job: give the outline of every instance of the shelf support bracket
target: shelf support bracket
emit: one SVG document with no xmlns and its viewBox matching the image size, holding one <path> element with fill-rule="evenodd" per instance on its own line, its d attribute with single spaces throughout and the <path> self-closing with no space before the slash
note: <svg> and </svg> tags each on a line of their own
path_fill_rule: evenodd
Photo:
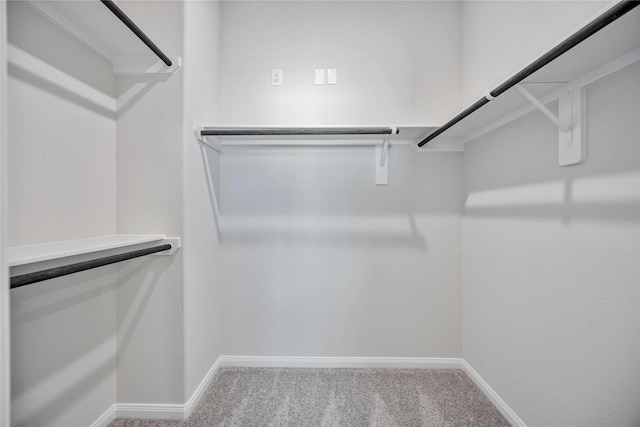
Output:
<svg viewBox="0 0 640 427">
<path fill-rule="evenodd" d="M 523 96 L 524 96 L 537 108 L 548 118 L 558 126 L 561 130 L 568 132 L 572 129 L 567 123 L 563 122 L 560 118 L 556 116 L 543 104 L 532 94 L 525 88 L 520 84 L 516 84 L 517 88 Z"/>
<path fill-rule="evenodd" d="M 553 113 L 521 84 L 517 84 L 516 87 L 520 93 L 524 96 L 538 109 L 558 127 L 558 161 L 560 166 L 565 166 L 579 163 L 584 159 L 583 154 L 583 145 L 582 141 L 583 137 L 582 127 L 584 122 L 583 117 L 583 97 L 581 88 L 573 88 L 572 85 L 567 85 L 561 92 L 558 98 L 558 117 Z"/>
<path fill-rule="evenodd" d="M 385 135 L 382 145 L 376 144 L 375 147 L 375 181 L 376 185 L 388 185 L 388 159 L 389 139 L 389 135 Z"/>
<path fill-rule="evenodd" d="M 194 125 L 194 134 L 196 139 L 198 143 L 212 149 L 217 152 L 222 153 L 222 147 L 221 143 L 217 140 L 217 138 L 215 142 L 209 142 L 206 136 L 202 136 L 201 132 L 204 128 L 195 124 Z"/>
</svg>

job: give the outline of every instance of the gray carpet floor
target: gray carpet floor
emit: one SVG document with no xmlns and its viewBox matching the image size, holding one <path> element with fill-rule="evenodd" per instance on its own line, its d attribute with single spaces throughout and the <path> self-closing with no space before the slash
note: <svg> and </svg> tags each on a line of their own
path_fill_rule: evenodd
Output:
<svg viewBox="0 0 640 427">
<path fill-rule="evenodd" d="M 165 427 L 308 426 L 330 427 L 337 426 L 357 427 L 428 426 L 454 427 L 461 426 L 511 426 L 507 421 L 463 371 L 446 369 L 333 369 L 283 368 L 221 368 L 189 418 L 183 422 L 118 418 L 108 427 Z"/>
</svg>

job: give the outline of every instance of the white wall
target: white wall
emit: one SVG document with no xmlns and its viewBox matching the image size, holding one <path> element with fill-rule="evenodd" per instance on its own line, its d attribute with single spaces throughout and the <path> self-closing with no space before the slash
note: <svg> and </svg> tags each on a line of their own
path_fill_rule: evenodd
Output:
<svg viewBox="0 0 640 427">
<path fill-rule="evenodd" d="M 78 238 L 113 233 L 115 229 L 116 176 L 115 171 L 115 86 L 110 64 L 54 25 L 22 2 L 10 2 L 9 7 L 9 26 L 9 41 L 12 54 L 9 64 L 8 110 L 9 128 L 9 185 L 8 189 L 9 219 L 9 246 Z"/>
<path fill-rule="evenodd" d="M 459 357 L 461 349 L 460 201 L 461 153 L 417 153 L 411 146 L 397 146 L 390 149 L 389 186 L 374 185 L 374 156 L 372 147 L 311 147 L 229 150 L 221 155 L 221 220 L 224 349 L 226 354 L 296 356 L 408 356 Z"/>
<path fill-rule="evenodd" d="M 588 159 L 582 164 L 570 167 L 557 167 L 557 131 L 554 125 L 537 112 L 466 145 L 464 156 L 465 206 L 463 224 L 464 274 L 464 357 L 529 426 L 599 426 L 604 425 L 631 426 L 640 423 L 640 352 L 638 334 L 640 327 L 639 268 L 640 248 L 640 66 L 637 64 L 587 88 L 587 135 Z"/>
<path fill-rule="evenodd" d="M 591 18 L 611 2 L 605 1 L 560 1 L 556 0 L 536 1 L 519 0 L 509 1 L 464 0 L 462 8 L 463 60 L 462 97 L 463 104 L 467 105 L 481 97 L 534 58 L 554 45 L 562 38 Z"/>
<path fill-rule="evenodd" d="M 7 219 L 6 210 L 6 190 L 7 186 L 6 171 L 6 150 L 7 144 L 6 123 L 7 59 L 7 37 L 6 2 L 1 2 L 0 7 L 0 425 L 8 425 L 10 421 L 10 362 L 9 295 L 8 274 L 6 254 Z"/>
<path fill-rule="evenodd" d="M 220 158 L 221 221 L 223 304 L 223 349 L 226 354 L 313 356 L 460 356 L 460 253 L 459 154 L 417 154 L 409 147 L 392 148 L 389 187 L 374 186 L 373 148 L 271 148 L 224 152 Z M 441 121 L 460 108 L 461 50 L 461 3 L 454 2 L 223 2 L 220 72 L 220 122 L 225 124 L 296 125 L 400 123 L 431 123 Z M 314 85 L 314 68 L 338 68 L 338 85 Z M 283 87 L 273 87 L 270 83 L 272 67 L 284 69 Z"/>
<path fill-rule="evenodd" d="M 183 252 L 184 264 L 185 400 L 189 399 L 198 385 L 222 352 L 222 341 L 221 324 L 222 320 L 219 271 L 220 253 L 216 223 L 203 156 L 194 136 L 193 123 L 213 123 L 217 120 L 219 40 L 221 20 L 220 3 L 216 1 L 205 2 L 189 1 L 184 3 L 185 10 L 184 85 L 184 194 L 183 198 L 184 244 Z M 207 154 L 211 164 L 215 167 L 217 154 L 209 150 Z M 211 173 L 216 173 L 217 169 L 212 168 Z"/>
<path fill-rule="evenodd" d="M 111 65 L 21 2 L 8 2 L 9 40 L 12 55 L 9 65 L 8 98 L 8 213 L 9 245 L 15 245 L 85 237 L 115 232 L 115 80 L 110 72 Z M 115 319 L 115 267 L 105 267 L 11 291 L 12 426 L 62 426 L 90 424 L 116 401 Z"/>
<path fill-rule="evenodd" d="M 117 233 L 163 233 L 169 236 L 182 236 L 183 147 L 183 84 L 182 69 L 165 79 L 126 77 L 118 77 L 117 160 Z M 150 257 L 122 264 L 118 268 L 118 368 L 117 401 L 124 403 L 184 403 L 183 254 L 179 251 L 171 257 Z M 121 8 L 142 27 L 152 40 L 171 56 L 181 56 L 183 47 L 183 3 L 170 1 L 149 2 L 128 1 L 120 3 Z"/>
<path fill-rule="evenodd" d="M 330 1 L 233 1 L 223 3 L 221 64 L 220 121 L 226 124 L 286 125 L 435 123 L 443 121 L 460 109 L 461 49 L 461 2 L 363 1 L 352 2 Z M 314 85 L 314 68 L 338 68 L 338 85 Z M 283 87 L 271 87 L 271 71 L 274 67 L 284 69 Z"/>
</svg>

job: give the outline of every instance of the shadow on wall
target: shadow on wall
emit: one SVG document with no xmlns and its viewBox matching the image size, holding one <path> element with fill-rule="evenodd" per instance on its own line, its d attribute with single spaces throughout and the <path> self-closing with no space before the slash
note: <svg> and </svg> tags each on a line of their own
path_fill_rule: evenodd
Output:
<svg viewBox="0 0 640 427">
<path fill-rule="evenodd" d="M 17 289 L 12 291 L 12 321 L 14 328 L 26 333 L 13 333 L 12 338 L 14 380 L 12 386 L 13 425 L 17 427 L 50 424 L 88 393 L 93 392 L 111 376 L 115 375 L 117 357 L 116 348 L 116 327 L 115 310 L 112 319 L 99 326 L 89 317 L 101 310 L 114 310 L 118 281 L 122 282 L 144 271 L 149 271 L 144 280 L 136 284 L 137 289 L 122 321 L 117 327 L 118 352 L 125 350 L 138 321 L 145 309 L 162 273 L 171 264 L 153 263 L 159 259 L 137 260 L 139 264 L 124 276 L 117 277 L 114 266 L 79 273 Z M 87 335 L 84 322 L 77 322 L 81 315 L 93 332 Z M 95 311 L 88 308 L 93 301 Z M 110 293 L 113 300 L 105 301 Z"/>
<path fill-rule="evenodd" d="M 598 83 L 587 89 L 587 159 L 577 165 L 562 167 L 557 164 L 557 128 L 539 113 L 517 120 L 478 140 L 467 145 L 465 155 L 465 217 L 508 219 L 528 218 L 557 219 L 567 224 L 574 221 L 617 222 L 637 222 L 640 217 L 639 189 L 640 151 L 638 143 L 638 103 L 629 87 L 638 87 L 637 72 L 640 68 L 637 64 L 616 75 L 624 79 L 614 86 Z M 514 129 L 517 129 L 518 138 L 513 139 Z M 602 92 L 609 86 L 611 93 Z M 601 101 L 615 99 L 622 102 Z"/>
<path fill-rule="evenodd" d="M 220 237 L 221 242 L 228 244 L 271 244 L 276 243 L 300 245 L 342 246 L 349 245 L 381 246 L 394 247 L 403 246 L 419 248 L 426 250 L 426 240 L 417 228 L 415 217 L 408 213 L 406 216 L 384 217 L 334 217 L 330 218 L 322 217 L 311 218 L 295 217 L 260 218 L 256 217 L 223 219 Z"/>
<path fill-rule="evenodd" d="M 219 228 L 220 241 L 226 244 L 279 244 L 336 246 L 355 245 L 399 247 L 403 246 L 426 249 L 425 228 L 429 226 L 430 218 L 458 216 L 460 212 L 460 153 L 444 153 L 416 154 L 411 146 L 397 146 L 390 149 L 390 183 L 386 186 L 376 186 L 374 182 L 374 156 L 372 147 L 280 147 L 244 149 L 227 148 L 220 156 L 218 165 L 209 161 L 212 150 L 201 146 L 203 161 L 213 213 Z"/>
<path fill-rule="evenodd" d="M 12 22 L 21 22 L 21 25 L 9 25 L 9 75 L 44 91 L 108 118 L 116 118 L 125 113 L 158 83 L 165 81 L 172 75 L 144 75 L 123 77 L 117 80 L 118 86 L 116 91 L 116 78 L 112 71 L 112 64 L 86 47 L 84 44 L 65 33 L 22 2 L 11 2 L 9 9 Z M 29 30 L 33 28 L 39 28 L 36 33 Z"/>
<path fill-rule="evenodd" d="M 121 77 L 118 79 L 117 108 L 117 117 L 121 117 L 123 115 L 159 83 L 167 81 L 172 75 L 149 75 L 147 76 L 131 76 Z"/>
</svg>

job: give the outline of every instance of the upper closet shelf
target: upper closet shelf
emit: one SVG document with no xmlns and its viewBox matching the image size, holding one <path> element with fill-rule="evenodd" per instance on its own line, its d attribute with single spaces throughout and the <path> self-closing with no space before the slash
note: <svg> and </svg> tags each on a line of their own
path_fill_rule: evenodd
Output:
<svg viewBox="0 0 640 427">
<path fill-rule="evenodd" d="M 634 1 L 620 1 L 612 4 L 587 23 L 583 25 L 550 49 L 524 66 L 478 100 L 460 112 L 442 126 L 420 142 L 420 147 L 440 136 L 458 139 L 465 143 L 526 114 L 539 109 L 559 127 L 559 164 L 564 165 L 579 163 L 583 158 L 582 128 L 584 124 L 582 102 L 584 87 L 640 60 L 640 8 L 633 10 L 640 2 Z M 545 105 L 558 100 L 558 114 L 550 112 Z"/>
<path fill-rule="evenodd" d="M 265 127 L 239 126 L 199 126 L 194 130 L 197 141 L 201 144 L 220 152 L 227 146 L 354 146 L 359 145 L 374 146 L 374 175 L 376 185 L 386 185 L 388 181 L 388 149 L 390 145 L 399 144 L 409 144 L 413 146 L 438 125 L 423 125 L 373 126 L 333 126 L 311 127 L 285 127 L 269 126 Z M 461 151 L 449 146 L 446 151 Z M 433 148 L 437 151 L 441 149 L 437 146 Z"/>
<path fill-rule="evenodd" d="M 267 126 L 201 126 L 196 129 L 196 137 L 201 141 L 207 137 L 211 137 L 218 141 L 221 146 L 260 145 L 373 145 L 387 141 L 395 143 L 414 143 L 420 140 L 440 125 L 434 124 L 421 124 L 417 125 L 398 125 L 394 126 L 386 125 L 364 126 L 323 126 L 301 127 Z"/>
<path fill-rule="evenodd" d="M 168 255 L 172 254 L 180 245 L 180 239 L 167 239 L 164 234 L 140 235 L 108 235 L 82 239 L 60 241 L 38 244 L 8 247 L 8 262 L 9 266 L 17 266 L 52 260 L 67 257 L 114 249 L 125 248 L 150 243 L 167 243 L 172 245 L 172 249 L 158 254 Z"/>
<path fill-rule="evenodd" d="M 72 1 L 60 1 L 24 0 L 25 2 L 68 33 L 111 62 L 115 74 L 124 75 L 172 74 L 181 66 L 181 57 L 168 57 L 112 0 Z"/>
</svg>

